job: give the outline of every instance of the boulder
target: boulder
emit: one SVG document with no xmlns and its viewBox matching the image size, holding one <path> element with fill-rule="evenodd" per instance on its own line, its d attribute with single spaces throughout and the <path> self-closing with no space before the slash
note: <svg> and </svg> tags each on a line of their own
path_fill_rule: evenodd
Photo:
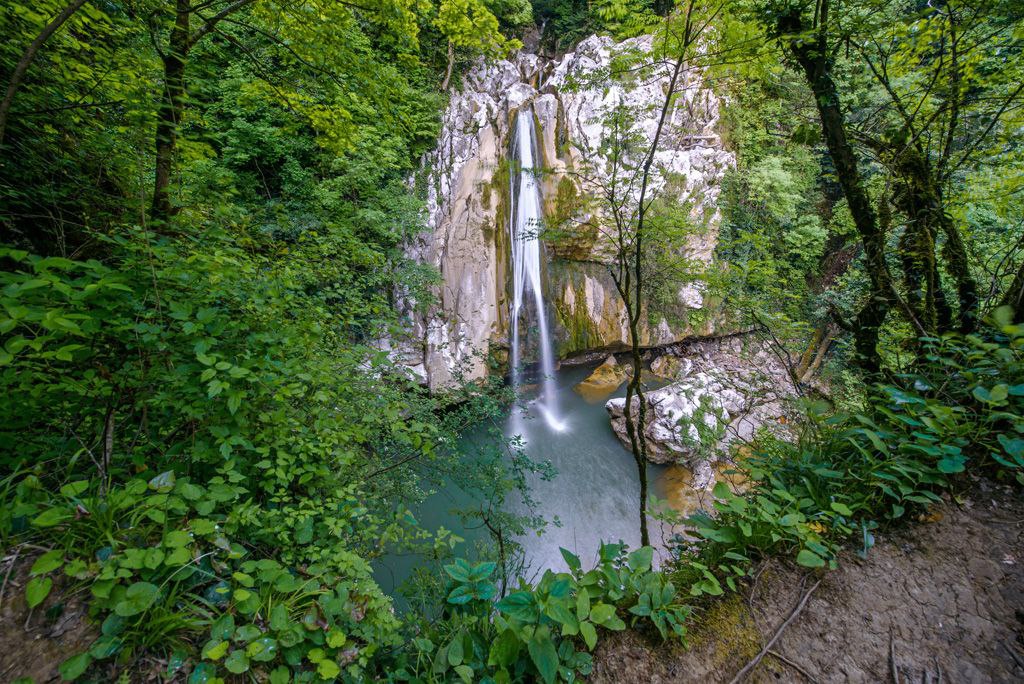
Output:
<svg viewBox="0 0 1024 684">
<path fill-rule="evenodd" d="M 655 464 L 676 463 L 684 465 L 693 472 L 694 488 L 705 488 L 714 481 L 713 465 L 718 459 L 717 447 L 723 439 L 727 425 L 746 408 L 745 396 L 711 372 L 700 372 L 682 380 L 644 394 L 646 409 L 646 421 L 645 432 L 648 460 Z M 613 430 L 628 449 L 629 443 L 626 427 L 624 398 L 613 398 L 606 403 Z M 640 400 L 634 396 L 631 408 L 632 415 L 636 418 Z"/>
<path fill-rule="evenodd" d="M 654 360 L 651 364 L 651 370 L 652 374 L 660 378 L 675 380 L 681 379 L 689 375 L 693 367 L 693 363 L 690 359 L 677 357 L 671 354 L 663 354 Z"/>
<path fill-rule="evenodd" d="M 575 386 L 574 390 L 590 403 L 597 403 L 604 400 L 618 389 L 629 376 L 629 367 L 617 363 L 614 355 L 609 355 L 604 362 L 595 369 L 591 375 Z"/>
</svg>

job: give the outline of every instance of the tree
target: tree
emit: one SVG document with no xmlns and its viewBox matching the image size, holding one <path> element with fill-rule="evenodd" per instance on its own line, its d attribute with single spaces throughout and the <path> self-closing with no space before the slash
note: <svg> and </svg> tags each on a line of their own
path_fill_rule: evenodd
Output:
<svg viewBox="0 0 1024 684">
<path fill-rule="evenodd" d="M 660 170 L 654 161 L 662 148 L 669 121 L 689 75 L 699 70 L 699 44 L 707 37 L 714 19 L 723 7 L 719 3 L 689 0 L 665 18 L 656 33 L 651 51 L 628 56 L 620 63 L 613 65 L 611 75 L 631 74 L 639 78 L 656 79 L 663 83 L 664 96 L 653 111 L 638 111 L 620 102 L 606 112 L 602 122 L 604 133 L 599 152 L 594 158 L 603 160 L 603 169 L 592 164 L 577 173 L 586 188 L 594 195 L 601 231 L 611 245 L 609 272 L 626 313 L 632 374 L 627 382 L 624 414 L 627 437 L 637 467 L 640 491 L 640 533 L 642 546 L 649 543 L 647 520 L 648 479 L 647 474 L 646 407 L 643 385 L 642 321 L 651 292 L 651 255 L 649 244 L 656 238 L 658 202 L 664 183 L 656 183 Z M 652 115 L 655 122 L 653 132 L 647 135 L 638 125 L 638 118 Z"/>
<path fill-rule="evenodd" d="M 3 99 L 0 103 L 0 147 L 2 147 L 8 114 L 15 95 L 28 69 L 32 63 L 36 54 L 43 45 L 87 0 L 73 0 L 58 13 L 43 29 L 28 46 L 12 72 Z"/>
</svg>

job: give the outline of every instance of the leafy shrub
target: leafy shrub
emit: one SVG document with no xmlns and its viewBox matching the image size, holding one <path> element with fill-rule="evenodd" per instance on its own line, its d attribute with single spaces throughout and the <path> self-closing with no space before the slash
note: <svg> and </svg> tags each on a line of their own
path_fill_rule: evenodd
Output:
<svg viewBox="0 0 1024 684">
<path fill-rule="evenodd" d="M 416 653 L 409 670 L 397 679 L 420 681 L 420 677 L 447 679 L 453 676 L 466 683 L 478 679 L 496 682 L 527 681 L 573 681 L 590 673 L 591 655 L 601 630 L 620 631 L 626 628 L 626 618 L 631 625 L 646 624 L 654 627 L 663 638 L 683 638 L 689 609 L 680 602 L 675 587 L 660 573 L 652 569 L 653 549 L 645 546 L 628 554 L 625 544 L 602 544 L 597 567 L 584 572 L 580 558 L 562 548 L 570 572 L 546 571 L 537 585 L 532 587 L 521 580 L 519 588 L 493 603 L 498 589 L 490 579 L 497 566 L 493 563 L 470 564 L 461 559 L 444 567 L 451 580 L 446 600 L 449 607 L 446 620 L 430 629 L 414 641 Z"/>
<path fill-rule="evenodd" d="M 751 555 L 794 554 L 798 563 L 808 567 L 834 567 L 840 546 L 853 538 L 864 554 L 874 542 L 873 530 L 906 517 L 910 512 L 940 501 L 940 493 L 956 485 L 956 476 L 967 471 L 1024 479 L 1024 326 L 1011 324 L 1005 311 L 996 312 L 995 327 L 984 335 L 921 339 L 926 361 L 916 372 L 895 378 L 896 383 L 877 386 L 866 413 L 827 415 L 822 406 L 809 406 L 806 425 L 795 444 L 764 435 L 756 442 L 741 468 L 752 484 L 746 492 L 735 493 L 723 482 L 715 486 L 715 515 L 697 514 L 688 520 L 694 533 L 706 543 L 683 553 L 680 575 L 693 578 L 692 594 L 721 594 L 723 579 L 731 589 Z"/>
</svg>

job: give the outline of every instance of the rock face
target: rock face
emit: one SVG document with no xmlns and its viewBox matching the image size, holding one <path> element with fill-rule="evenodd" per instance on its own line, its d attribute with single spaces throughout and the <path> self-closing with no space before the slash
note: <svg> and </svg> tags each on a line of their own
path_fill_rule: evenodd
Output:
<svg viewBox="0 0 1024 684">
<path fill-rule="evenodd" d="M 658 389 L 645 392 L 646 416 L 645 430 L 648 459 L 655 464 L 680 463 L 693 472 L 692 488 L 701 489 L 710 486 L 715 480 L 714 466 L 727 455 L 727 446 L 735 440 L 749 440 L 762 425 L 780 429 L 785 422 L 785 400 L 793 392 L 784 369 L 775 357 L 758 344 L 745 344 L 742 337 L 734 336 L 715 340 L 688 342 L 670 350 L 661 368 L 675 370 L 677 381 Z M 612 427 L 622 443 L 629 449 L 629 441 L 625 424 L 625 398 L 614 398 L 606 403 Z M 635 421 L 639 408 L 639 401 L 635 396 L 630 409 Z"/>
<path fill-rule="evenodd" d="M 427 230 L 408 250 L 413 257 L 440 270 L 442 281 L 435 291 L 436 304 L 424 311 L 406 296 L 400 302 L 412 339 L 394 352 L 433 388 L 445 387 L 459 377 L 470 380 L 486 375 L 488 356 L 501 362 L 509 345 L 510 193 L 508 155 L 515 116 L 522 107 L 533 107 L 538 153 L 545 169 L 541 176 L 545 219 L 541 234 L 546 252 L 545 294 L 552 318 L 557 351 L 560 357 L 592 349 L 621 349 L 629 342 L 624 309 L 608 272 L 609 242 L 603 235 L 601 210 L 595 207 L 593 181 L 582 181 L 582 168 L 600 176 L 605 162 L 598 149 L 606 134 L 601 118 L 620 102 L 638 111 L 638 130 L 650 138 L 654 132 L 668 74 L 660 71 L 631 83 L 606 77 L 612 58 L 624 51 L 649 49 L 649 39 L 640 38 L 620 43 L 594 36 L 582 42 L 575 51 L 552 62 L 523 51 L 510 60 L 479 64 L 464 77 L 459 91 L 452 94 L 437 147 L 423 162 L 423 170 L 416 180 L 427 197 Z M 709 264 L 715 244 L 719 214 L 716 205 L 722 176 L 735 162 L 716 134 L 719 101 L 691 70 L 672 109 L 656 160 L 652 191 L 685 205 L 697 232 L 680 251 L 679 257 Z M 671 343 L 689 336 L 712 334 L 716 323 L 698 286 L 682 286 L 674 303 L 643 316 L 643 342 L 651 345 Z"/>
</svg>

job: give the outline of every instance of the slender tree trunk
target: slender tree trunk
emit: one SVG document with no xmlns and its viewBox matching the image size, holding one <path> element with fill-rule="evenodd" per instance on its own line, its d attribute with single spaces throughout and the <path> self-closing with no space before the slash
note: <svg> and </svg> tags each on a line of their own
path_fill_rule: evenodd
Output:
<svg viewBox="0 0 1024 684">
<path fill-rule="evenodd" d="M 155 180 L 151 211 L 153 221 L 159 226 L 165 223 L 171 215 L 169 188 L 176 148 L 178 130 L 184 108 L 185 88 L 185 72 L 190 45 L 190 24 L 191 8 L 189 0 L 177 0 L 175 24 L 170 33 L 168 51 L 163 57 L 164 73 L 163 91 L 158 113 L 155 141 L 156 162 L 155 167 Z"/>
<path fill-rule="evenodd" d="M 803 71 L 806 79 L 814 94 L 825 140 L 853 219 L 863 244 L 867 269 L 871 284 L 871 291 L 868 299 L 855 319 L 854 342 L 858 363 L 868 372 L 874 374 L 880 370 L 881 361 L 877 346 L 879 330 L 891 307 L 892 283 L 885 257 L 885 237 L 861 177 L 855 152 L 847 137 L 844 116 L 840 107 L 837 88 L 831 74 L 825 30 L 819 27 L 813 40 L 807 38 L 804 23 L 798 11 L 779 17 L 777 28 L 778 34 L 786 39 L 788 49 Z M 823 15 L 827 15 L 827 1 L 823 10 Z"/>
<path fill-rule="evenodd" d="M 455 54 L 454 53 L 454 44 L 449 39 L 447 49 L 447 63 L 445 75 L 441 87 L 441 91 L 447 91 L 453 71 Z"/>
<path fill-rule="evenodd" d="M 15 95 L 27 71 L 40 48 L 87 0 L 73 0 L 64 10 L 48 23 L 27 48 L 13 70 L 3 99 L 0 103 L 0 146 L 3 142 L 8 116 Z"/>
<path fill-rule="evenodd" d="M 1012 308 L 1013 312 L 1013 321 L 1019 323 L 1024 322 L 1024 262 L 1022 262 L 1020 267 L 1017 272 L 1013 281 L 1005 293 L 1000 303 L 1003 306 L 1008 306 Z"/>
<path fill-rule="evenodd" d="M 977 284 L 970 272 L 967 251 L 960 232 L 950 216 L 939 204 L 939 224 L 946 239 L 942 251 L 947 270 L 956 282 L 959 303 L 958 318 L 959 330 L 964 333 L 971 333 L 977 329 L 979 300 Z"/>
<path fill-rule="evenodd" d="M 814 355 L 813 361 L 808 364 L 798 378 L 801 383 L 808 383 L 821 366 L 834 338 L 835 330 L 831 325 L 827 324 L 822 329 L 824 333 Z"/>
</svg>

